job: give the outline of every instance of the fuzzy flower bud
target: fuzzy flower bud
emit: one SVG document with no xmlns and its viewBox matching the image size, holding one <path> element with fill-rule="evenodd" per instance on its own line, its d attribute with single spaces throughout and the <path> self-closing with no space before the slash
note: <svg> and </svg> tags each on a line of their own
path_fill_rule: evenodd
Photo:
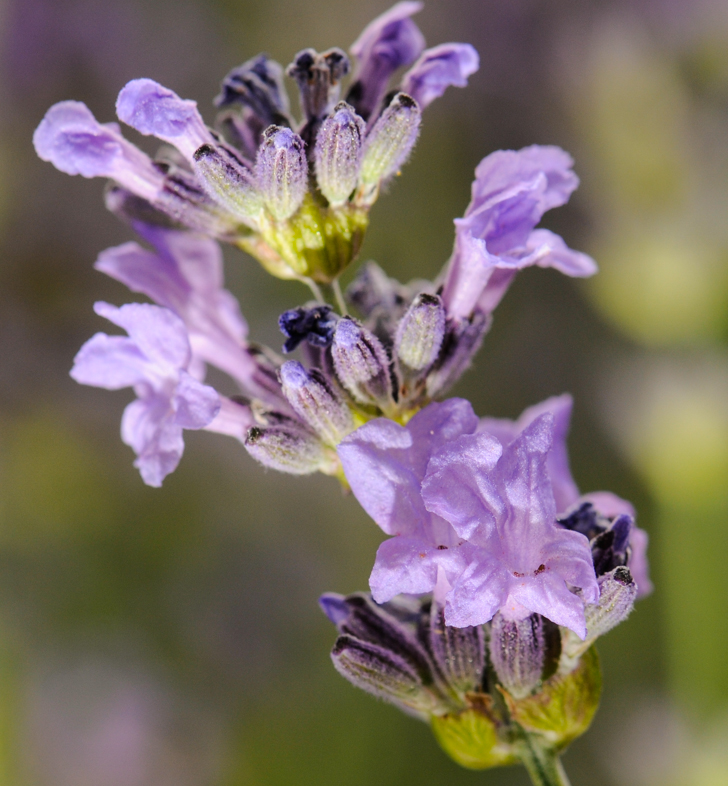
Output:
<svg viewBox="0 0 728 786">
<path fill-rule="evenodd" d="M 424 293 L 417 296 L 400 322 L 395 339 L 395 348 L 398 359 L 405 368 L 416 372 L 424 370 L 431 366 L 438 357 L 444 338 L 446 315 L 440 296 Z"/>
<path fill-rule="evenodd" d="M 383 346 L 377 337 L 350 318 L 343 318 L 337 324 L 332 345 L 332 355 L 337 376 L 344 386 L 359 403 L 377 405 L 385 409 L 393 405 L 389 367 L 389 359 Z"/>
<path fill-rule="evenodd" d="M 264 465 L 280 471 L 292 474 L 310 474 L 319 470 L 325 463 L 326 459 L 324 446 L 314 434 L 290 421 L 290 422 L 266 428 L 254 427 L 249 430 L 245 442 L 246 449 L 252 457 Z"/>
<path fill-rule="evenodd" d="M 208 193 L 232 213 L 243 221 L 248 222 L 254 221 L 262 208 L 262 200 L 255 185 L 253 173 L 229 148 L 220 145 L 204 144 L 194 152 L 194 168 Z"/>
<path fill-rule="evenodd" d="M 333 114 L 324 121 L 318 133 L 315 152 L 316 171 L 319 188 L 332 206 L 342 205 L 348 199 L 358 182 L 362 141 L 365 131 L 364 121 L 356 114 L 352 107 L 341 101 L 336 107 Z"/>
<path fill-rule="evenodd" d="M 351 411 L 332 388 L 321 372 L 315 369 L 309 372 L 297 361 L 288 361 L 281 366 L 280 373 L 283 392 L 292 407 L 326 443 L 334 446 L 353 430 L 354 424 Z"/>
<path fill-rule="evenodd" d="M 276 220 L 284 221 L 293 215 L 301 204 L 307 190 L 308 170 L 303 141 L 300 136 L 287 128 L 272 126 L 265 130 L 262 144 L 259 150 L 256 165 L 257 180 L 266 207 Z"/>
<path fill-rule="evenodd" d="M 515 699 L 521 699 L 530 694 L 540 683 L 548 666 L 556 663 L 560 649 L 559 628 L 539 614 L 532 614 L 521 620 L 511 620 L 499 613 L 493 617 L 489 647 L 491 660 L 501 683 Z"/>
<path fill-rule="evenodd" d="M 398 93 L 383 113 L 372 129 L 367 138 L 361 168 L 360 181 L 366 186 L 372 187 L 394 175 L 409 156 L 418 136 L 421 117 L 420 109 L 415 100 L 403 93 Z"/>
</svg>

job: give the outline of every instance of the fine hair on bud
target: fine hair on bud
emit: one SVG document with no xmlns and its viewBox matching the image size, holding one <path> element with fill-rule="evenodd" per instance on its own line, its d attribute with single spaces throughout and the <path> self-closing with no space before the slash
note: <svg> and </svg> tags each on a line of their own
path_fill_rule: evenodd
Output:
<svg viewBox="0 0 728 786">
<path fill-rule="evenodd" d="M 335 108 L 333 113 L 323 121 L 316 140 L 315 155 L 316 174 L 319 189 L 333 207 L 343 205 L 355 189 L 358 182 L 363 138 L 365 133 L 365 124 L 350 105 L 340 102 Z"/>
<path fill-rule="evenodd" d="M 399 323 L 395 339 L 395 351 L 401 366 L 407 371 L 420 372 L 430 367 L 438 357 L 445 334 L 446 313 L 441 298 L 437 295 L 423 293 L 416 297 Z"/>
<path fill-rule="evenodd" d="M 222 145 L 205 144 L 196 150 L 193 157 L 193 168 L 207 191 L 211 196 L 243 222 L 253 224 L 263 205 L 261 197 L 256 187 L 253 173 L 233 151 Z"/>
<path fill-rule="evenodd" d="M 350 318 L 343 318 L 336 324 L 331 351 L 337 378 L 358 403 L 376 405 L 385 409 L 393 405 L 389 358 L 380 340 L 372 333 Z"/>
<path fill-rule="evenodd" d="M 282 472 L 301 475 L 315 472 L 321 469 L 326 461 L 325 448 L 318 438 L 312 433 L 303 428 L 296 428 L 290 424 L 265 428 L 255 427 L 249 429 L 245 442 L 245 448 L 252 457 L 264 465 Z"/>
<path fill-rule="evenodd" d="M 275 220 L 284 221 L 292 216 L 299 208 L 307 191 L 308 177 L 308 167 L 304 149 L 305 145 L 300 136 L 288 128 L 271 126 L 263 133 L 263 141 L 259 149 L 256 164 L 257 181 L 265 206 Z"/>
<path fill-rule="evenodd" d="M 367 137 L 361 165 L 360 181 L 366 186 L 372 187 L 396 174 L 411 152 L 418 136 L 421 117 L 420 109 L 416 101 L 404 93 L 398 93 L 377 121 Z"/>
</svg>

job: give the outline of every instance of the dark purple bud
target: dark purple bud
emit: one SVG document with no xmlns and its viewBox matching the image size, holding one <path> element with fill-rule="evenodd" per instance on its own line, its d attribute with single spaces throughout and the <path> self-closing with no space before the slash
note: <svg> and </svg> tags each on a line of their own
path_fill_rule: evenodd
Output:
<svg viewBox="0 0 728 786">
<path fill-rule="evenodd" d="M 283 83 L 283 69 L 281 65 L 264 54 L 260 55 L 233 69 L 227 74 L 222 83 L 220 95 L 214 100 L 217 107 L 241 106 L 250 111 L 258 121 L 257 125 L 262 129 L 271 125 L 290 126 L 288 98 Z"/>
<path fill-rule="evenodd" d="M 558 627 L 537 613 L 520 620 L 508 620 L 499 612 L 492 619 L 489 646 L 490 658 L 499 680 L 506 690 L 516 699 L 524 698 L 536 688 L 549 670 L 557 663 L 560 652 L 560 636 Z"/>
<path fill-rule="evenodd" d="M 263 206 L 262 198 L 257 189 L 254 175 L 249 166 L 230 148 L 221 144 L 206 144 L 195 150 L 193 167 L 204 187 L 211 197 L 243 222 L 254 226 Z"/>
<path fill-rule="evenodd" d="M 337 206 L 346 202 L 358 183 L 362 144 L 365 128 L 364 122 L 347 103 L 341 101 L 336 107 L 332 115 L 324 120 L 317 135 L 315 152 L 316 174 L 319 188 L 331 205 Z"/>
<path fill-rule="evenodd" d="M 389 79 L 398 68 L 413 63 L 424 49 L 425 41 L 420 29 L 409 17 L 421 10 L 422 2 L 400 2 L 371 22 L 349 49 L 359 62 L 347 99 L 366 121 L 374 113 L 387 90 Z"/>
<path fill-rule="evenodd" d="M 419 132 L 421 113 L 417 103 L 410 97 L 403 93 L 398 93 L 378 120 L 367 137 L 362 159 L 360 174 L 361 183 L 372 188 L 395 175 L 406 160 L 413 148 Z"/>
<path fill-rule="evenodd" d="M 358 403 L 378 406 L 386 411 L 393 405 L 389 358 L 379 339 L 352 319 L 344 318 L 337 323 L 331 351 L 337 378 Z"/>
<path fill-rule="evenodd" d="M 335 446 L 349 433 L 355 428 L 351 410 L 334 390 L 322 373 L 315 369 L 308 371 L 297 361 L 288 361 L 281 366 L 280 373 L 283 392 L 295 412 L 329 445 Z"/>
<path fill-rule="evenodd" d="M 310 308 L 299 307 L 285 312 L 279 317 L 278 324 L 281 331 L 287 339 L 283 346 L 283 352 L 287 354 L 293 351 L 305 340 L 312 346 L 322 348 L 330 346 L 333 340 L 334 330 L 339 319 L 331 307 L 323 305 Z"/>
<path fill-rule="evenodd" d="M 284 221 L 297 211 L 306 194 L 308 182 L 308 167 L 304 151 L 304 143 L 300 136 L 287 128 L 271 126 L 264 132 L 263 141 L 259 150 L 256 165 L 256 170 L 258 185 L 266 207 L 276 220 Z"/>
<path fill-rule="evenodd" d="M 319 470 L 327 463 L 326 449 L 319 439 L 308 429 L 291 421 L 282 425 L 263 428 L 254 427 L 249 430 L 245 442 L 246 449 L 252 457 L 264 465 L 282 472 L 293 474 L 310 474 Z"/>
<path fill-rule="evenodd" d="M 430 367 L 438 357 L 444 339 L 446 318 L 444 307 L 440 296 L 423 293 L 417 296 L 399 323 L 395 340 L 395 349 L 398 360 L 405 371 L 420 372 Z"/>
<path fill-rule="evenodd" d="M 423 609 L 421 638 L 426 641 L 436 666 L 445 684 L 452 689 L 462 698 L 466 693 L 481 689 L 485 663 L 485 642 L 483 626 L 456 628 L 445 624 L 443 606 L 433 601 L 429 610 Z"/>
<path fill-rule="evenodd" d="M 287 69 L 287 74 L 295 80 L 299 89 L 302 110 L 308 124 L 321 120 L 327 115 L 338 98 L 340 81 L 349 71 L 349 61 L 347 55 L 340 49 L 334 48 L 320 54 L 313 49 L 306 49 L 298 53 Z M 315 135 L 311 135 L 307 140 L 311 142 Z"/>
<path fill-rule="evenodd" d="M 469 319 L 455 320 L 449 321 L 437 363 L 433 370 L 427 376 L 427 395 L 432 398 L 441 395 L 457 381 L 469 366 L 491 324 L 492 319 L 481 312 L 477 311 Z"/>
<path fill-rule="evenodd" d="M 627 515 L 621 515 L 616 518 L 607 530 L 599 534 L 591 541 L 592 555 L 595 571 L 598 576 L 608 573 L 616 567 L 627 564 L 629 555 L 628 551 L 630 534 L 633 526 L 633 519 Z"/>
<path fill-rule="evenodd" d="M 605 531 L 607 527 L 604 525 L 607 520 L 600 516 L 591 502 L 582 502 L 576 509 L 569 511 L 563 516 L 556 521 L 566 529 L 577 532 L 584 535 L 590 540 L 594 538 Z"/>
<path fill-rule="evenodd" d="M 465 87 L 469 76 L 479 69 L 479 59 L 477 51 L 470 44 L 454 43 L 446 43 L 424 51 L 412 68 L 404 75 L 400 88 L 405 93 L 413 97 L 423 109 L 435 99 L 441 96 L 449 86 Z"/>
<path fill-rule="evenodd" d="M 394 704 L 404 710 L 426 721 L 436 710 L 442 711 L 442 700 L 424 686 L 418 674 L 403 658 L 384 648 L 348 635 L 342 635 L 337 640 L 331 654 L 332 660 L 337 671 L 354 685 L 377 697 Z"/>
</svg>

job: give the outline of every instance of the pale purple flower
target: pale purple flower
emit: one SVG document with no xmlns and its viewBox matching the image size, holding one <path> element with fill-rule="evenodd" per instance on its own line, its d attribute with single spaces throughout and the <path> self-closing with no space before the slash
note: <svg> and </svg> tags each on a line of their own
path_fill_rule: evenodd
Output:
<svg viewBox="0 0 728 786">
<path fill-rule="evenodd" d="M 364 119 L 369 119 L 386 92 L 389 79 L 398 68 L 409 65 L 416 60 L 425 47 L 425 38 L 410 17 L 422 9 L 423 3 L 405 1 L 396 4 L 369 24 L 351 46 L 350 51 L 359 61 L 347 99 Z"/>
<path fill-rule="evenodd" d="M 599 491 L 581 495 L 570 471 L 567 444 L 573 401 L 569 393 L 547 399 L 525 410 L 516 420 L 489 418 L 481 418 L 478 430 L 494 435 L 504 447 L 511 444 L 533 421 L 546 412 L 550 412 L 554 418 L 553 444 L 547 459 L 547 466 L 558 513 L 563 515 L 568 510 L 574 510 L 586 502 L 591 503 L 598 514 L 607 519 L 614 519 L 620 516 L 629 516 L 633 522 L 636 516 L 635 510 L 631 503 L 608 491 Z M 629 534 L 630 557 L 628 565 L 637 586 L 639 598 L 652 592 L 646 553 L 649 537 L 645 531 L 633 526 Z"/>
<path fill-rule="evenodd" d="M 484 158 L 476 169 L 476 178 L 472 186 L 472 198 L 463 218 L 455 220 L 456 234 L 455 248 L 445 277 L 443 299 L 451 317 L 466 318 L 477 308 L 487 314 L 491 312 L 505 292 L 516 271 L 529 266 L 553 267 L 570 276 L 583 277 L 592 275 L 597 270 L 595 262 L 587 255 L 569 249 L 559 236 L 546 229 L 534 229 L 546 211 L 565 204 L 579 183 L 572 170 L 573 159 L 559 147 L 534 145 L 518 151 L 498 151 Z"/>
<path fill-rule="evenodd" d="M 412 68 L 404 76 L 399 89 L 416 100 L 422 109 L 429 105 L 433 100 L 441 96 L 449 86 L 465 87 L 469 76 L 479 69 L 479 57 L 477 52 L 470 44 L 456 43 L 446 43 L 424 51 Z"/>
<path fill-rule="evenodd" d="M 153 165 L 148 156 L 122 137 L 118 126 L 114 123 L 104 124 L 99 123 L 85 104 L 74 101 L 63 101 L 50 108 L 34 133 L 33 141 L 37 154 L 42 160 L 50 162 L 59 170 L 72 175 L 80 174 L 85 177 L 107 177 L 115 180 L 133 193 L 153 202 L 163 187 L 163 176 Z"/>
<path fill-rule="evenodd" d="M 551 413 L 541 416 L 504 450 L 497 438 L 485 433 L 474 433 L 479 425 L 470 405 L 465 400 L 451 399 L 441 404 L 430 404 L 403 427 L 383 418 L 370 422 L 346 438 L 337 448 L 345 473 L 357 500 L 391 538 L 380 546 L 370 580 L 373 598 L 384 603 L 400 593 L 420 594 L 434 590 L 444 596 L 446 624 L 461 627 L 485 623 L 498 611 L 516 620 L 535 612 L 585 635 L 583 602 L 594 602 L 599 597 L 588 538 L 558 526 L 547 466 L 554 425 Z M 581 598 L 570 591 L 569 586 L 581 588 Z"/>
<path fill-rule="evenodd" d="M 77 382 L 109 389 L 133 388 L 138 398 L 126 407 L 122 420 L 122 439 L 138 454 L 135 464 L 147 485 L 160 486 L 164 477 L 175 469 L 184 451 L 182 429 L 202 429 L 216 417 L 220 408 L 219 396 L 214 389 L 197 381 L 188 371 L 192 356 L 186 329 L 181 319 L 169 309 L 151 305 L 134 303 L 117 308 L 104 302 L 97 302 L 95 312 L 127 331 L 128 337 L 98 333 L 85 343 L 76 356 L 71 375 Z"/>
<path fill-rule="evenodd" d="M 133 241 L 103 251 L 95 264 L 95 268 L 123 283 L 133 291 L 145 294 L 159 305 L 174 311 L 185 322 L 194 358 L 213 365 L 231 375 L 247 394 L 280 406 L 283 402 L 279 385 L 265 375 L 246 343 L 247 327 L 235 297 L 223 287 L 223 261 L 221 249 L 214 240 L 198 234 L 167 229 L 136 223 L 135 228 L 154 246 L 155 251 L 148 250 Z"/>
<path fill-rule="evenodd" d="M 151 79 L 136 79 L 129 82 L 120 92 L 116 104 L 117 115 L 121 121 L 134 128 L 141 134 L 154 136 L 176 147 L 188 160 L 192 161 L 194 152 L 204 144 L 214 144 L 215 141 L 200 115 L 195 101 L 181 98 L 175 93 Z"/>
</svg>

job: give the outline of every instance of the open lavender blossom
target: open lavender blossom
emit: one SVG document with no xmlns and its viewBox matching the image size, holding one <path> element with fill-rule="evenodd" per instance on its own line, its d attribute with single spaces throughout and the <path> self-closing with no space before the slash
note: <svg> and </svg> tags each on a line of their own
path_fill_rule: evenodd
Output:
<svg viewBox="0 0 728 786">
<path fill-rule="evenodd" d="M 587 255 L 569 249 L 561 238 L 548 230 L 535 228 L 545 212 L 566 203 L 579 182 L 572 170 L 573 159 L 558 147 L 534 145 L 518 151 L 498 151 L 484 158 L 476 169 L 476 178 L 472 186 L 472 198 L 463 218 L 457 219 L 455 248 L 445 276 L 443 299 L 451 317 L 468 318 L 476 308 L 487 314 L 491 313 L 506 291 L 517 271 L 529 266 L 553 267 L 570 276 L 582 277 L 593 275 L 597 269 L 595 262 Z"/>
<path fill-rule="evenodd" d="M 347 478 L 357 499 L 386 533 L 395 536 L 381 544 L 370 581 L 374 600 L 384 603 L 400 593 L 436 592 L 444 598 L 446 624 L 461 627 L 485 623 L 499 611 L 507 618 L 517 620 L 537 612 L 585 637 L 584 604 L 598 601 L 598 588 L 587 537 L 556 525 L 556 507 L 546 464 L 552 443 L 554 417 L 548 413 L 535 420 L 514 442 L 504 448 L 494 436 L 477 431 L 476 419 L 467 401 L 453 399 L 426 407 L 405 427 L 382 419 L 370 422 L 346 438 L 337 448 Z M 581 596 L 571 593 L 569 587 L 581 588 Z"/>
<path fill-rule="evenodd" d="M 214 389 L 197 381 L 188 371 L 192 355 L 186 329 L 181 319 L 168 309 L 146 304 L 128 304 L 118 308 L 103 302 L 97 302 L 95 312 L 127 331 L 128 337 L 98 333 L 85 343 L 76 356 L 71 375 L 77 382 L 113 390 L 132 386 L 138 398 L 126 407 L 122 421 L 122 439 L 138 454 L 135 463 L 147 485 L 160 486 L 165 476 L 175 469 L 184 451 L 182 429 L 202 429 L 214 420 L 220 408 L 220 399 Z"/>
</svg>

